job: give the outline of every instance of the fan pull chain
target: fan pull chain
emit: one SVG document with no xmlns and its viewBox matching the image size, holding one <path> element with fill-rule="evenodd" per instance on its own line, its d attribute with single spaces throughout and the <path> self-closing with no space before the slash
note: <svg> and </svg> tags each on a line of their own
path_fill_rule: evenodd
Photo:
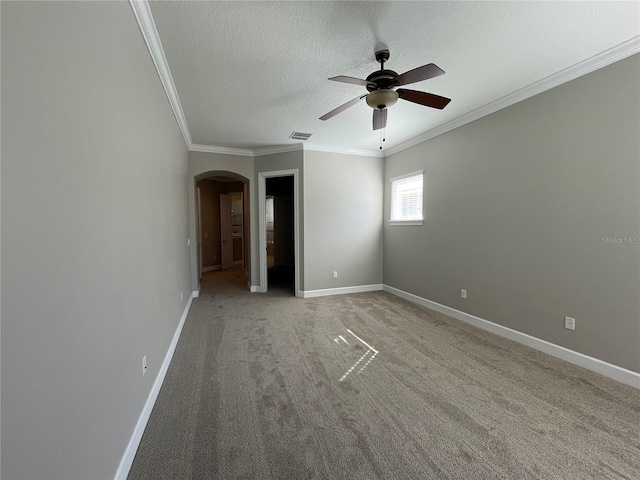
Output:
<svg viewBox="0 0 640 480">
<path fill-rule="evenodd" d="M 380 130 L 380 145 L 379 149 L 382 150 L 382 143 L 386 141 L 386 135 L 385 133 L 386 127 L 385 127 Z"/>
</svg>

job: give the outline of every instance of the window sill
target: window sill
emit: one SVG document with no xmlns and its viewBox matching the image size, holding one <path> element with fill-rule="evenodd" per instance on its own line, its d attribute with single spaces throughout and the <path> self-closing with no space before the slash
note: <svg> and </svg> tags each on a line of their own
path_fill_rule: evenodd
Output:
<svg viewBox="0 0 640 480">
<path fill-rule="evenodd" d="M 389 223 L 390 226 L 419 226 L 423 225 L 423 220 L 390 220 Z"/>
</svg>

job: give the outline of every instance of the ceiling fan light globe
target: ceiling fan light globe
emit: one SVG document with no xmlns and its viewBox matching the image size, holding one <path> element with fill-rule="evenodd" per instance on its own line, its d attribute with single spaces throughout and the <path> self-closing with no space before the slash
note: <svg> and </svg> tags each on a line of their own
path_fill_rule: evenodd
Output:
<svg viewBox="0 0 640 480">
<path fill-rule="evenodd" d="M 380 89 L 372 92 L 367 95 L 366 101 L 369 106 L 374 109 L 383 108 L 387 108 L 393 106 L 397 101 L 399 97 L 398 92 L 388 89 Z"/>
</svg>

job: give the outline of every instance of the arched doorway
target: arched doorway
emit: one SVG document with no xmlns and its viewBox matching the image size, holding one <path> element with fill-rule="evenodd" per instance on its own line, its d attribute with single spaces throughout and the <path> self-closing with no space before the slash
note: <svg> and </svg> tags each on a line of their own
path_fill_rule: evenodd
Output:
<svg viewBox="0 0 640 480">
<path fill-rule="evenodd" d="M 251 230 L 250 226 L 251 208 L 250 180 L 244 176 L 234 172 L 223 170 L 212 170 L 192 176 L 193 196 L 193 212 L 190 216 L 193 220 L 192 236 L 193 240 L 191 246 L 194 289 L 199 292 L 202 275 L 219 270 L 231 270 L 244 272 L 244 288 L 250 291 L 251 265 Z"/>
</svg>

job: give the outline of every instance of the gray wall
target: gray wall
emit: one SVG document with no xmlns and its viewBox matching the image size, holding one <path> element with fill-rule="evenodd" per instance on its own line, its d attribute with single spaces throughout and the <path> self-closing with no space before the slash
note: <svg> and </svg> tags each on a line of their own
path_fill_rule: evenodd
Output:
<svg viewBox="0 0 640 480">
<path fill-rule="evenodd" d="M 636 244 L 604 244 L 603 238 L 640 236 L 640 58 L 636 55 L 387 158 L 385 176 L 384 282 L 391 286 L 631 370 L 640 371 L 640 246 Z M 424 168 L 425 185 L 423 226 L 389 226 L 389 178 Z M 564 330 L 564 316 L 576 317 L 576 331 Z M 468 300 L 460 299 L 460 288 L 468 289 Z"/>
<path fill-rule="evenodd" d="M 2 478 L 59 479 L 113 478 L 179 322 L 190 294 L 187 240 L 186 147 L 128 2 L 11 2 L 2 4 L 2 385 Z M 142 355 L 148 357 L 148 372 L 142 376 Z"/>
<path fill-rule="evenodd" d="M 230 155 L 213 153 L 189 152 L 189 165 L 188 174 L 190 233 L 192 239 L 197 239 L 196 196 L 195 185 L 197 180 L 205 178 L 211 174 L 233 176 L 233 174 L 246 178 L 249 182 L 248 189 L 244 192 L 245 206 L 245 247 L 249 249 L 246 256 L 251 286 L 256 286 L 260 284 L 259 263 L 259 242 L 257 214 L 257 202 L 252 200 L 258 196 L 257 178 L 258 172 L 293 169 L 297 168 L 299 172 L 301 210 L 300 214 L 302 219 L 304 206 L 302 182 L 303 173 L 302 150 L 284 153 L 254 157 Z M 197 241 L 191 243 L 192 286 L 194 290 L 199 290 L 199 280 L 197 274 Z M 304 233 L 302 220 L 300 220 L 300 231 L 301 241 L 299 246 L 301 259 L 304 251 L 303 243 Z M 301 265 L 301 290 L 303 287 L 303 265 Z"/>
<path fill-rule="evenodd" d="M 358 156 L 310 151 L 304 151 L 305 227 L 305 290 L 311 290 L 375 284 L 382 283 L 382 250 L 383 221 L 382 216 L 384 163 L 382 158 Z M 338 271 L 338 279 L 332 279 L 332 271 Z"/>
</svg>

